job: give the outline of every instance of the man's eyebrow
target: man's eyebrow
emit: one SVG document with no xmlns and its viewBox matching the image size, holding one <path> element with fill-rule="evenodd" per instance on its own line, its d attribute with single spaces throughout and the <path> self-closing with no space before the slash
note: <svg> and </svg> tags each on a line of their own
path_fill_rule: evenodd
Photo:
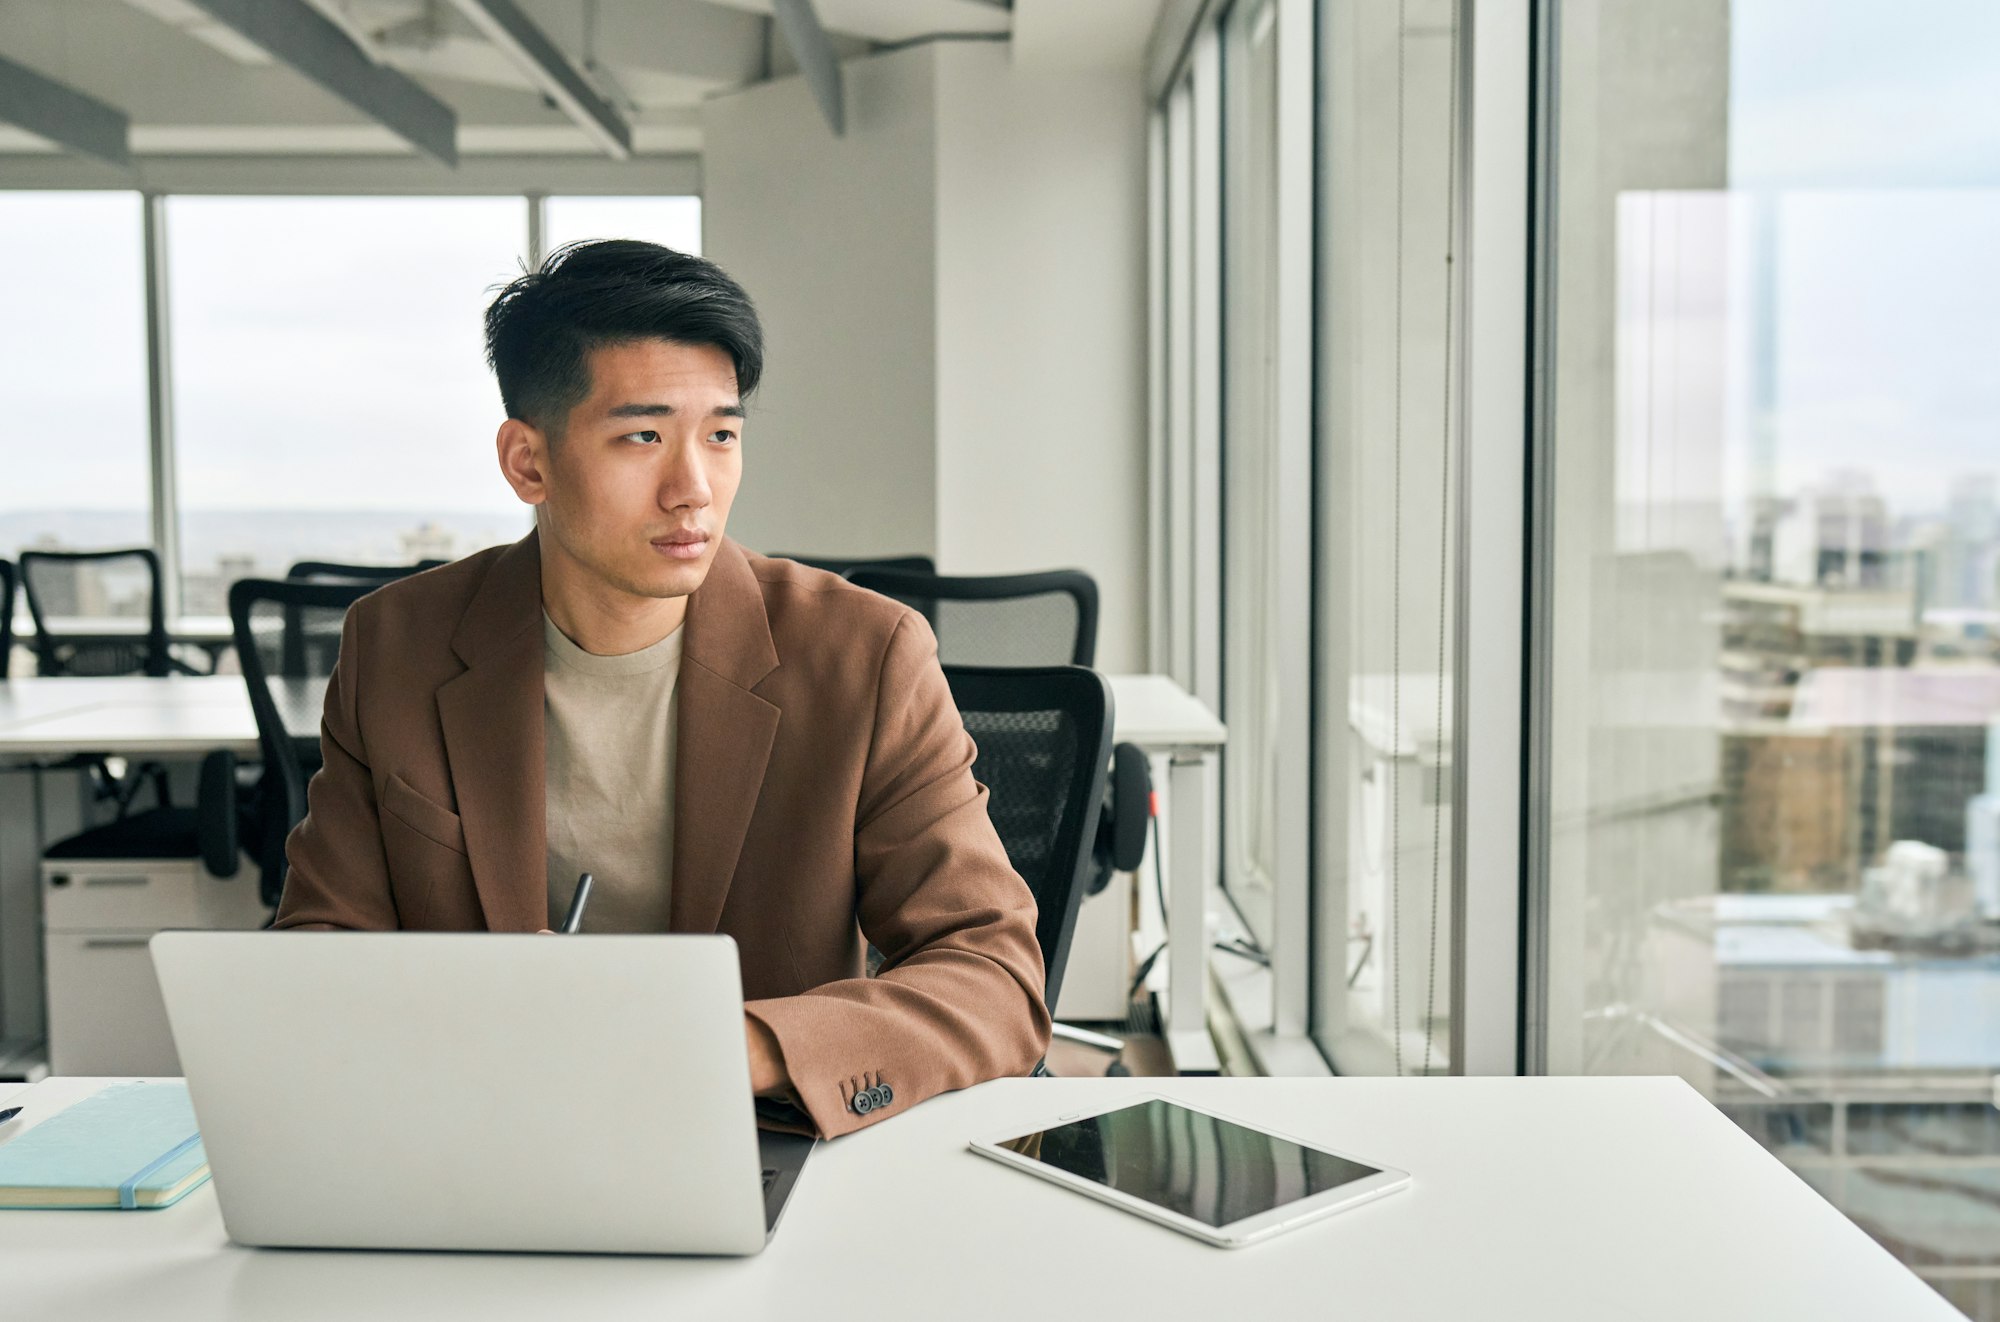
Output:
<svg viewBox="0 0 2000 1322">
<path fill-rule="evenodd" d="M 614 418 L 673 416 L 678 412 L 673 405 L 662 403 L 627 403 L 612 407 L 607 415 Z M 742 419 L 746 416 L 744 408 L 739 403 L 714 407 L 709 412 L 709 416 L 726 417 Z"/>
</svg>

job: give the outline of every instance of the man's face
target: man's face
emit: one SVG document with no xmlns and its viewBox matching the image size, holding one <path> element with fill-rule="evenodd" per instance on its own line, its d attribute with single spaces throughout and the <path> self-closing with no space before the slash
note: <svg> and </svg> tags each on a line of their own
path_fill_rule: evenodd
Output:
<svg viewBox="0 0 2000 1322">
<path fill-rule="evenodd" d="M 551 548 L 610 589 L 642 598 L 689 596 L 702 584 L 716 554 L 740 479 L 743 416 L 732 358 L 718 347 L 647 340 L 598 348 L 590 353 L 591 394 L 572 410 L 560 440 L 536 446 L 541 499 L 515 481 L 522 498 L 541 505 L 540 527 Z"/>
</svg>

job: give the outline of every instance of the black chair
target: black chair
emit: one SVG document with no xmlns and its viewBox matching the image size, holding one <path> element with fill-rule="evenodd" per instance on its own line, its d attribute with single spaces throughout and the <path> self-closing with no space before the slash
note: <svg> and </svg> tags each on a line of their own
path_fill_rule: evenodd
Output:
<svg viewBox="0 0 2000 1322">
<path fill-rule="evenodd" d="M 22 551 L 18 567 L 34 626 L 37 673 L 44 676 L 95 676 L 195 674 L 199 671 L 174 657 L 166 624 L 160 560 L 150 547 L 97 551 Z M 92 592 L 125 577 L 145 593 L 145 629 L 139 633 L 59 633 L 50 626 L 55 619 L 90 614 Z"/>
<path fill-rule="evenodd" d="M 91 551 L 23 550 L 16 570 L 35 628 L 33 648 L 37 675 L 60 677 L 193 674 L 202 673 L 173 656 L 165 620 L 162 572 L 157 554 L 149 546 Z M 143 785 L 152 784 L 159 809 L 172 807 L 167 772 L 163 765 L 152 761 L 128 770 L 123 760 L 89 757 L 80 760 L 91 769 L 97 799 L 115 803 L 118 818 L 125 818 Z M 144 632 L 57 632 L 54 620 L 98 614 L 92 608 L 123 579 L 126 586 L 145 594 Z"/>
<path fill-rule="evenodd" d="M 867 559 L 849 559 L 783 554 L 772 557 L 790 559 L 809 566 L 844 576 L 848 576 L 857 571 L 880 569 L 894 571 L 935 574 L 935 564 L 929 556 L 914 555 Z"/>
<path fill-rule="evenodd" d="M 368 590 L 450 563 L 441 559 L 426 559 L 412 564 L 392 565 L 366 565 L 304 560 L 293 563 L 286 573 L 286 581 L 331 584 L 364 585 Z M 333 658 L 330 653 L 316 660 L 307 658 L 305 652 L 309 645 L 318 647 L 321 652 L 337 651 L 338 631 L 309 643 L 297 612 L 286 614 L 281 671 L 286 675 L 330 674 Z"/>
<path fill-rule="evenodd" d="M 1098 612 L 1098 590 L 1090 575 L 1072 570 L 1005 576 L 947 577 L 906 571 L 859 569 L 846 574 L 851 582 L 904 602 L 926 617 L 938 639 L 940 660 L 946 665 L 1039 666 L 1065 663 L 1083 666 L 1093 665 Z"/>
<path fill-rule="evenodd" d="M 14 641 L 14 620 L 17 578 L 15 565 L 10 561 L 0 558 L 0 681 L 7 679 L 11 672 L 11 660 Z"/>
<path fill-rule="evenodd" d="M 263 900 L 274 909 L 283 895 L 286 838 L 306 814 L 308 781 L 321 765 L 318 731 L 327 680 L 336 662 L 346 612 L 354 601 L 381 586 L 379 581 L 316 583 L 249 578 L 230 585 L 229 604 L 238 661 L 246 683 L 258 731 L 263 769 L 247 799 L 244 832 L 246 847 L 260 867 Z"/>
<path fill-rule="evenodd" d="M 441 559 L 425 559 L 413 564 L 385 565 L 368 565 L 306 560 L 297 561 L 288 568 L 285 577 L 288 581 L 327 582 L 366 582 L 378 585 L 413 575 L 449 563 Z"/>
<path fill-rule="evenodd" d="M 850 582 L 895 598 L 924 614 L 937 636 L 941 661 L 946 665 L 1008 666 L 1093 665 L 1099 593 L 1092 577 L 1081 571 L 1053 571 L 1009 576 L 947 577 L 903 571 L 864 569 L 848 574 Z M 1128 742 L 1113 749 L 1114 764 L 1093 850 L 1094 864 L 1087 894 L 1104 891 L 1116 873 L 1135 870 L 1143 857 L 1146 831 L 1153 811 L 1150 769 L 1143 751 Z"/>
<path fill-rule="evenodd" d="M 213 860 L 236 853 L 236 801 L 230 792 L 215 792 L 213 753 L 204 764 L 195 808 L 175 808 L 164 767 L 147 761 L 127 776 L 111 769 L 113 760 L 88 756 L 69 763 L 87 767 L 98 784 L 97 798 L 116 803 L 116 818 L 52 843 L 41 855 L 52 860 L 179 860 L 186 857 Z M 28 591 L 28 608 L 36 623 L 36 653 L 42 674 L 131 674 L 125 662 L 137 662 L 144 674 L 157 674 L 156 657 L 163 656 L 166 625 L 160 604 L 160 563 L 151 550 L 141 550 L 153 580 L 149 627 L 145 640 L 69 643 L 50 639 L 34 590 Z M 0 559 L 0 681 L 5 679 L 14 648 L 14 565 Z M 21 559 L 59 565 L 66 560 L 112 560 L 135 552 L 24 552 Z M 76 609 L 76 581 L 58 585 L 47 605 Z M 132 802 L 143 784 L 152 784 L 158 805 L 132 813 Z M 45 593 L 61 570 L 40 570 Z M 220 876 L 233 876 L 234 862 L 225 871 L 209 868 Z"/>
<path fill-rule="evenodd" d="M 1045 965 L 1045 1002 L 1052 1007 L 1057 999 L 1080 904 L 1088 884 L 1107 767 L 1111 757 L 1112 693 L 1103 676 L 1083 667 L 1000 668 L 947 666 L 943 669 L 963 721 L 977 748 L 973 776 L 989 790 L 988 811 L 1013 867 L 1025 879 L 1039 907 L 1036 933 Z"/>
</svg>

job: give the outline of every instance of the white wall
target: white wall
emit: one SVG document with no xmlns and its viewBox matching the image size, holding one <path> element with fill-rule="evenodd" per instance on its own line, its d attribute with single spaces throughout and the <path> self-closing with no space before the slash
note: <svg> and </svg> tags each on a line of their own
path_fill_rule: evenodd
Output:
<svg viewBox="0 0 2000 1322">
<path fill-rule="evenodd" d="M 1138 69 L 1022 67 L 1003 43 L 939 43 L 845 63 L 848 134 L 834 139 L 796 78 L 712 100 L 704 110 L 704 248 L 746 286 L 762 313 L 771 344 L 765 389 L 746 432 L 748 473 L 731 532 L 758 549 L 832 554 L 935 553 L 944 572 L 994 573 L 1077 566 L 1097 577 L 1103 597 L 1097 664 L 1110 671 L 1143 669 L 1145 626 L 1145 124 Z"/>
<path fill-rule="evenodd" d="M 995 573 L 1075 566 L 1094 574 L 1102 592 L 1097 665 L 1112 671 L 1144 668 L 1146 577 L 1145 285 L 1146 123 L 1138 72 L 1018 66 L 1004 45 L 982 43 L 938 47 L 938 504 L 940 561 L 955 573 Z"/>
<path fill-rule="evenodd" d="M 756 550 L 834 555 L 933 553 L 938 549 L 935 498 L 936 286 L 934 60 L 931 48 L 916 48 L 845 64 L 847 134 L 833 137 L 800 78 L 765 84 L 709 102 L 704 110 L 703 244 L 705 253 L 744 285 L 758 308 L 767 336 L 766 373 L 745 428 L 745 479 L 730 521 L 730 534 Z"/>
</svg>

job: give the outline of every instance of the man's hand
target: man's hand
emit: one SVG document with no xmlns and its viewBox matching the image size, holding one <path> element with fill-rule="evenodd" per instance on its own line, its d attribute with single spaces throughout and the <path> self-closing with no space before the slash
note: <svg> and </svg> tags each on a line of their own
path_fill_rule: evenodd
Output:
<svg viewBox="0 0 2000 1322">
<path fill-rule="evenodd" d="M 776 1038 L 769 1028 L 756 1018 L 745 1014 L 745 1026 L 753 1094 L 760 1096 L 780 1096 L 788 1092 L 791 1082 Z"/>
</svg>

